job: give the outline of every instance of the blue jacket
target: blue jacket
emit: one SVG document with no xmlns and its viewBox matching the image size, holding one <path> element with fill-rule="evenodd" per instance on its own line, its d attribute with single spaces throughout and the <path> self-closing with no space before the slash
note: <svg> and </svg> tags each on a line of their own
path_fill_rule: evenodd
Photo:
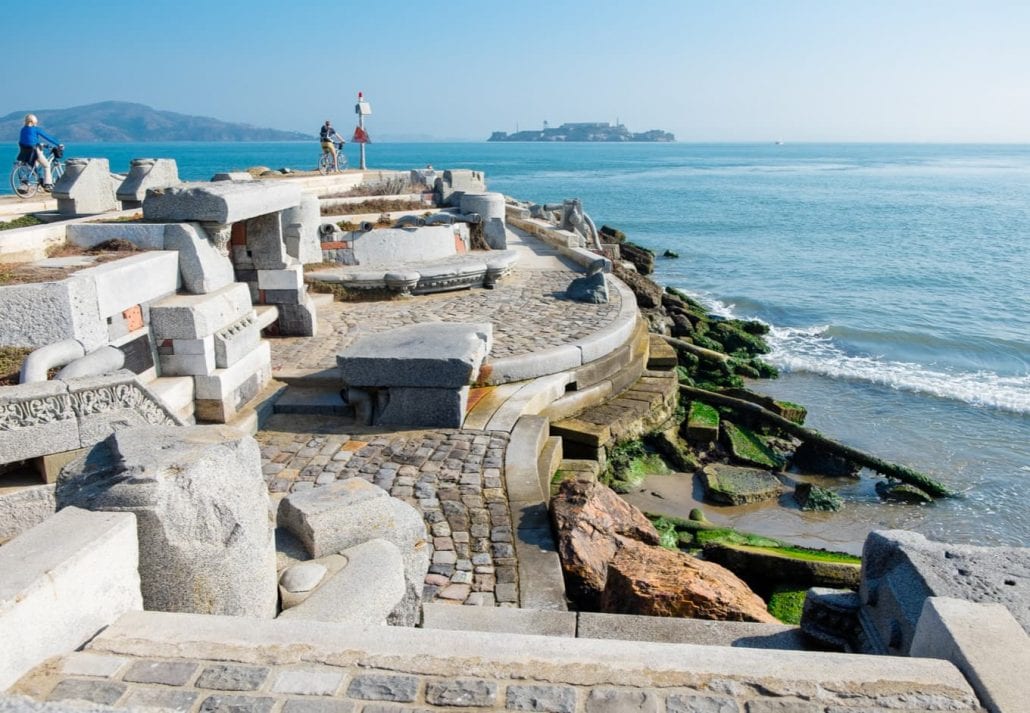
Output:
<svg viewBox="0 0 1030 713">
<path fill-rule="evenodd" d="M 22 127 L 18 142 L 20 146 L 35 147 L 41 143 L 40 137 L 55 145 L 61 144 L 58 140 L 49 136 L 37 126 L 31 126 L 27 125 Z"/>
</svg>

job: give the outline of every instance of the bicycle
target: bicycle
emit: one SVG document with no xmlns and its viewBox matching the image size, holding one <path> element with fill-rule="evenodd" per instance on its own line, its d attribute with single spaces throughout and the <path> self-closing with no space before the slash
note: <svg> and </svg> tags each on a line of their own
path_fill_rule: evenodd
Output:
<svg viewBox="0 0 1030 713">
<path fill-rule="evenodd" d="M 327 149 L 323 149 L 318 164 L 318 169 L 320 173 L 324 175 L 335 171 L 339 172 L 345 170 L 348 166 L 348 162 L 346 156 L 343 152 L 343 148 L 344 142 L 333 142 L 336 148 L 337 154 L 337 165 L 335 169 L 333 167 L 333 157 L 331 152 Z"/>
<path fill-rule="evenodd" d="M 34 160 L 30 162 L 15 161 L 10 177 L 10 184 L 13 191 L 19 198 L 26 199 L 33 197 L 43 184 L 43 178 L 40 174 L 42 167 Z M 49 157 L 51 165 L 51 178 L 56 183 L 64 173 L 65 167 L 62 159 L 64 151 L 64 145 L 51 146 L 46 144 L 39 144 L 43 150 L 49 149 Z"/>
</svg>

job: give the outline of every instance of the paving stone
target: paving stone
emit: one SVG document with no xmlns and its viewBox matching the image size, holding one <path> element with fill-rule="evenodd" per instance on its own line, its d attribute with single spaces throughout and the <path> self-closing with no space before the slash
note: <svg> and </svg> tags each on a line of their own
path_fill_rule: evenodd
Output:
<svg viewBox="0 0 1030 713">
<path fill-rule="evenodd" d="M 122 704 L 125 708 L 155 708 L 168 711 L 175 711 L 183 713 L 190 711 L 200 694 L 194 691 L 178 689 L 138 687 L 132 687 Z"/>
<path fill-rule="evenodd" d="M 375 703 L 365 704 L 360 713 L 434 713 L 428 709 L 420 708 L 411 708 L 392 704 Z"/>
<path fill-rule="evenodd" d="M 269 673 L 269 669 L 265 667 L 256 667 L 227 664 L 214 664 L 206 667 L 198 678 L 195 685 L 199 688 L 233 691 L 254 691 L 261 687 Z"/>
<path fill-rule="evenodd" d="M 85 701 L 105 705 L 113 705 L 123 694 L 128 687 L 121 683 L 101 680 L 66 679 L 59 682 L 47 697 L 47 701 L 70 701 L 74 700 Z"/>
<path fill-rule="evenodd" d="M 825 705 L 796 699 L 788 699 L 771 698 L 748 701 L 745 707 L 746 713 L 824 713 Z"/>
<path fill-rule="evenodd" d="M 275 698 L 222 695 L 214 695 L 204 699 L 199 708 L 199 713 L 270 713 L 277 702 Z"/>
<path fill-rule="evenodd" d="M 286 700 L 281 710 L 282 713 L 355 713 L 357 706 L 355 702 L 347 700 L 319 698 L 295 698 Z"/>
<path fill-rule="evenodd" d="M 659 697 L 652 691 L 606 688 L 595 688 L 589 694 L 586 701 L 586 713 L 659 713 Z"/>
<path fill-rule="evenodd" d="M 694 694 L 673 694 L 666 697 L 666 707 L 667 713 L 740 713 L 741 709 L 733 698 L 707 696 Z"/>
<path fill-rule="evenodd" d="M 63 660 L 61 667 L 61 673 L 68 676 L 80 676 L 109 677 L 115 674 L 121 667 L 127 663 L 128 659 L 122 657 L 84 652 L 78 652 L 70 655 Z"/>
<path fill-rule="evenodd" d="M 134 663 L 122 677 L 124 681 L 136 683 L 148 683 L 175 686 L 182 686 L 189 682 L 200 666 L 196 662 L 174 661 L 156 661 L 142 660 Z"/>
<path fill-rule="evenodd" d="M 419 680 L 416 676 L 372 674 L 362 674 L 354 676 L 347 689 L 347 696 L 365 700 L 380 700 L 400 702 L 414 702 L 418 690 Z"/>
<path fill-rule="evenodd" d="M 532 711 L 551 713 L 574 713 L 576 705 L 576 694 L 575 689 L 569 686 L 529 685 L 509 685 L 506 694 L 506 705 L 509 710 Z"/>
<path fill-rule="evenodd" d="M 277 693 L 318 696 L 331 696 L 342 684 L 344 677 L 342 672 L 330 670 L 287 670 L 280 672 L 272 686 L 272 691 Z"/>
<path fill-rule="evenodd" d="M 426 685 L 426 702 L 439 706 L 482 707 L 491 706 L 496 703 L 498 690 L 497 683 L 474 679 L 455 679 L 447 681 L 431 682 Z"/>
</svg>

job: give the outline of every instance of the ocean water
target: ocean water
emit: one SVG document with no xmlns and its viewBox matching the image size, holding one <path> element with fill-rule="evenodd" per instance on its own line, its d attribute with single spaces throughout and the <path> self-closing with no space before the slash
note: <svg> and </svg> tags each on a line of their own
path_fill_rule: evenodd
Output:
<svg viewBox="0 0 1030 713">
<path fill-rule="evenodd" d="M 485 171 L 490 189 L 539 203 L 577 197 L 598 225 L 608 223 L 655 252 L 675 251 L 679 259 L 659 259 L 655 279 L 699 296 L 719 313 L 764 320 L 771 326 L 772 361 L 784 372 L 779 380 L 756 384 L 756 388 L 809 406 L 809 425 L 856 446 L 929 472 L 963 493 L 960 497 L 921 507 L 880 505 L 869 478 L 842 488 L 849 505 L 839 517 L 857 532 L 874 527 L 907 527 L 941 540 L 1030 546 L 1030 298 L 1030 145 L 610 144 L 369 144 L 367 161 L 372 168 L 467 167 Z M 319 154 L 315 143 L 167 144 L 69 146 L 69 155 L 107 156 L 114 170 L 126 170 L 131 157 L 173 156 L 184 179 L 206 179 L 216 172 L 253 166 L 312 168 Z M 347 145 L 351 165 L 357 165 L 357 147 Z"/>
</svg>

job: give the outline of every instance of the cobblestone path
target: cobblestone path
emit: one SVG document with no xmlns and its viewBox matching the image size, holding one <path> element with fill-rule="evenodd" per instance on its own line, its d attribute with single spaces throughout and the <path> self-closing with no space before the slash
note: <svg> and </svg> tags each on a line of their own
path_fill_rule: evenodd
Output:
<svg viewBox="0 0 1030 713">
<path fill-rule="evenodd" d="M 196 659 L 161 660 L 85 652 L 75 652 L 54 663 L 54 671 L 39 683 L 39 696 L 49 701 L 86 702 L 136 710 L 154 709 L 203 713 L 423 713 L 461 710 L 492 711 L 544 711 L 552 713 L 605 713 L 638 711 L 645 713 L 738 713 L 747 712 L 842 713 L 874 710 L 870 708 L 836 707 L 837 699 L 816 703 L 789 696 L 738 702 L 728 693 L 679 688 L 584 685 L 499 678 L 437 676 L 355 667 L 308 664 L 296 666 L 247 665 Z"/>
<path fill-rule="evenodd" d="M 583 274 L 570 271 L 520 270 L 491 290 L 477 289 L 391 301 L 351 303 L 335 302 L 319 310 L 320 336 L 312 337 L 271 339 L 273 369 L 320 369 L 336 367 L 336 353 L 360 336 L 406 325 L 430 322 L 492 322 L 494 341 L 490 355 L 493 359 L 524 354 L 570 343 L 595 333 L 613 321 L 622 306 L 618 291 L 611 291 L 611 301 L 606 304 L 588 304 L 566 300 L 564 293 L 571 280 Z"/>
<path fill-rule="evenodd" d="M 289 493 L 326 484 L 342 478 L 362 477 L 416 508 L 423 515 L 431 538 L 431 562 L 423 601 L 441 600 L 483 606 L 518 606 L 517 563 L 512 541 L 512 527 L 503 479 L 504 455 L 509 439 L 508 433 L 452 430 L 412 431 L 377 435 L 300 433 L 265 430 L 255 435 L 261 447 L 263 471 L 271 493 Z M 284 423 L 296 423 L 298 418 L 277 416 Z"/>
</svg>

